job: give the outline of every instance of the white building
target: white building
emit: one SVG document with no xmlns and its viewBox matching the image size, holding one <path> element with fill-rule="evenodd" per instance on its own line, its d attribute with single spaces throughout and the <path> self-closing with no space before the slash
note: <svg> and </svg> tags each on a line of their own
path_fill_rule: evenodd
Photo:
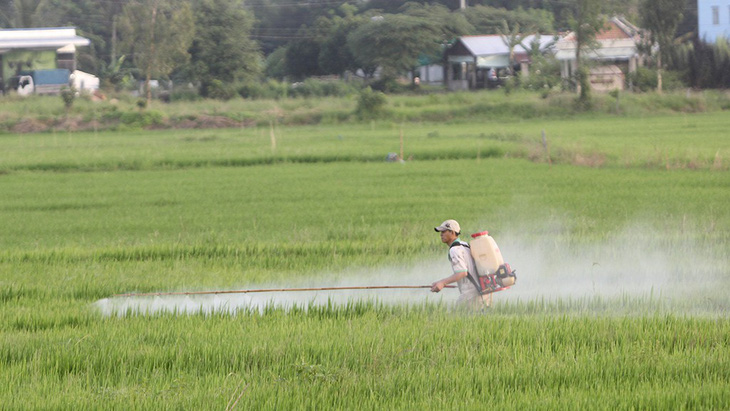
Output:
<svg viewBox="0 0 730 411">
<path fill-rule="evenodd" d="M 483 88 L 488 87 L 490 76 L 496 70 L 507 70 L 511 64 L 515 65 L 513 69 L 527 75 L 528 67 L 531 62 L 531 58 L 528 51 L 524 46 L 530 47 L 533 42 L 537 43 L 541 52 L 545 52 L 554 45 L 555 35 L 529 35 L 524 38 L 521 45 L 513 47 L 513 59 L 511 63 L 509 49 L 501 35 L 475 35 L 461 37 L 446 50 L 446 82 L 449 90 L 462 90 Z"/>
<path fill-rule="evenodd" d="M 700 39 L 712 43 L 716 42 L 718 37 L 724 37 L 730 40 L 730 0 L 697 0 L 698 12 L 698 33 Z"/>
<path fill-rule="evenodd" d="M 621 17 L 614 17 L 607 22 L 604 29 L 595 36 L 598 47 L 582 49 L 582 57 L 596 62 L 596 66 L 591 70 L 590 77 L 592 88 L 596 90 L 610 90 L 616 88 L 623 89 L 623 81 L 626 75 L 633 72 L 643 64 L 643 57 L 639 46 L 641 42 L 640 29 Z M 572 77 L 575 73 L 577 65 L 576 58 L 576 48 L 577 44 L 574 33 L 570 32 L 559 40 L 555 47 L 555 58 L 562 62 L 561 69 L 562 77 L 567 79 Z"/>
<path fill-rule="evenodd" d="M 77 35 L 74 27 L 54 27 L 50 28 L 10 29 L 0 29 L 0 92 L 6 88 L 9 80 L 25 71 L 40 70 L 65 69 L 72 73 L 76 70 L 76 48 L 89 45 L 91 40 Z"/>
</svg>

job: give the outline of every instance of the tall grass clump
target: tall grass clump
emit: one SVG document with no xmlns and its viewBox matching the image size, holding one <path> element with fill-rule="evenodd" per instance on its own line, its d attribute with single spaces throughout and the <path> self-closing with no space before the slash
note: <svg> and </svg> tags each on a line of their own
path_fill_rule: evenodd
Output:
<svg viewBox="0 0 730 411">
<path fill-rule="evenodd" d="M 384 114 L 387 101 L 385 94 L 379 91 L 375 91 L 369 87 L 362 89 L 358 97 L 355 112 L 360 119 L 372 119 L 380 117 Z"/>
</svg>

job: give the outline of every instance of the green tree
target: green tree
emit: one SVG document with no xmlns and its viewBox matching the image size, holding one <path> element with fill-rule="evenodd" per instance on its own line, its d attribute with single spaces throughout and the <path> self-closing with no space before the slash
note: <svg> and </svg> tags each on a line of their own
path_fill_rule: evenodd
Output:
<svg viewBox="0 0 730 411">
<path fill-rule="evenodd" d="M 286 64 L 285 66 L 286 50 L 287 50 L 286 46 L 281 46 L 275 50 L 270 54 L 266 57 L 265 66 L 265 73 L 266 77 L 275 78 L 281 80 L 286 76 Z"/>
<path fill-rule="evenodd" d="M 302 79 L 307 77 L 321 74 L 318 61 L 320 50 L 320 44 L 316 39 L 304 37 L 290 43 L 286 50 L 284 62 L 286 73 L 296 79 Z"/>
<path fill-rule="evenodd" d="M 290 45 L 294 39 L 302 36 L 301 27 L 312 27 L 319 17 L 341 13 L 342 2 L 338 2 L 318 0 L 301 1 L 287 0 L 245 0 L 246 7 L 254 11 L 256 18 L 256 23 L 254 31 L 254 38 L 258 40 L 263 51 L 267 55 L 279 47 Z"/>
<path fill-rule="evenodd" d="M 363 16 L 355 16 L 349 8 L 344 8 L 345 12 L 343 17 L 337 16 L 327 19 L 321 19 L 317 22 L 319 26 L 326 26 L 327 34 L 320 45 L 320 50 L 318 58 L 318 62 L 320 69 L 323 74 L 341 74 L 348 70 L 355 71 L 358 67 L 355 57 L 352 52 L 348 47 L 347 42 L 348 35 L 368 20 Z"/>
<path fill-rule="evenodd" d="M 36 27 L 43 24 L 40 14 L 43 7 L 43 0 L 4 0 L 0 2 L 0 27 L 21 28 L 27 28 Z"/>
<path fill-rule="evenodd" d="M 392 78 L 406 71 L 412 70 L 417 66 L 419 57 L 440 55 L 444 44 L 469 29 L 454 22 L 468 23 L 460 17 L 450 19 L 427 17 L 412 10 L 409 12 L 416 15 L 402 14 L 388 14 L 380 16 L 374 16 L 349 34 L 347 43 L 360 67 L 381 67 L 383 76 L 387 78 Z M 430 9 L 435 12 L 449 14 L 447 9 L 439 6 Z"/>
<path fill-rule="evenodd" d="M 419 55 L 434 53 L 439 47 L 441 35 L 438 25 L 433 20 L 402 15 L 387 15 L 375 17 L 367 23 L 362 25 L 348 36 L 348 44 L 353 54 L 361 65 L 372 65 L 381 67 L 383 76 L 387 78 L 393 78 L 405 71 L 413 69 L 417 64 Z"/>
<path fill-rule="evenodd" d="M 358 66 L 353 55 L 347 45 L 347 36 L 368 19 L 364 16 L 355 16 L 356 7 L 348 4 L 343 4 L 324 16 L 320 16 L 309 26 L 304 26 L 299 29 L 294 40 L 290 42 L 287 48 L 284 63 L 286 74 L 294 78 L 299 79 L 314 75 L 329 74 L 341 74 L 348 70 L 356 70 Z"/>
<path fill-rule="evenodd" d="M 411 1 L 400 8 L 400 13 L 409 16 L 436 20 L 441 34 L 441 41 L 450 41 L 462 35 L 474 33 L 475 29 L 466 17 L 469 13 L 463 13 L 460 11 L 452 12 L 445 6 L 438 4 L 423 4 Z"/>
<path fill-rule="evenodd" d="M 576 45 L 576 72 L 575 74 L 578 86 L 579 100 L 585 103 L 590 99 L 590 89 L 589 72 L 582 59 L 582 54 L 585 49 L 594 48 L 599 46 L 595 41 L 597 34 L 605 28 L 605 19 L 601 12 L 601 0 L 576 0 L 572 10 L 572 14 L 569 20 Z"/>
<path fill-rule="evenodd" d="M 154 76 L 166 77 L 176 68 L 181 66 L 189 60 L 190 56 L 188 52 L 194 36 L 194 24 L 192 11 L 189 3 L 178 0 L 133 0 L 124 7 L 120 23 L 121 46 L 131 56 L 135 66 L 144 74 L 147 103 L 151 100 L 150 80 Z"/>
<path fill-rule="evenodd" d="M 554 31 L 554 20 L 553 16 L 549 11 L 536 9 L 522 10 L 524 9 L 510 10 L 499 8 L 480 6 L 468 8 L 468 12 L 464 14 L 467 19 L 475 28 L 475 34 L 499 34 L 505 20 L 510 28 L 515 25 L 523 27 L 531 27 L 544 33 L 549 33 Z"/>
<path fill-rule="evenodd" d="M 250 36 L 254 22 L 253 16 L 243 8 L 242 0 L 198 0 L 193 3 L 193 13 L 195 17 L 195 37 L 190 48 L 192 76 L 195 80 L 202 81 L 204 90 L 211 80 L 217 79 L 225 83 L 251 80 L 258 77 L 262 70 L 261 63 L 263 59 L 256 42 L 252 40 Z"/>
<path fill-rule="evenodd" d="M 508 47 L 509 53 L 509 71 L 510 75 L 514 75 L 514 67 L 515 63 L 514 56 L 514 48 L 522 43 L 527 36 L 527 34 L 521 32 L 520 27 L 518 23 L 513 24 L 511 29 L 506 20 L 504 19 L 502 28 L 497 31 L 501 37 L 504 44 Z M 526 49 L 529 48 L 522 46 Z"/>
<path fill-rule="evenodd" d="M 75 26 L 79 34 L 91 40 L 90 46 L 78 48 L 76 54 L 79 69 L 93 73 L 105 80 L 114 74 L 109 72 L 108 68 L 116 63 L 121 55 L 117 48 L 117 24 L 123 8 L 128 0 L 112 1 L 86 0 L 43 0 L 38 10 L 38 18 L 42 26 Z"/>
<path fill-rule="evenodd" d="M 422 4 L 411 1 L 402 6 L 400 10 L 404 15 L 419 18 L 432 20 L 437 23 L 437 27 L 440 33 L 439 37 L 433 39 L 434 43 L 431 45 L 430 50 L 424 50 L 419 56 L 419 61 L 428 61 L 435 62 L 442 61 L 444 57 L 443 51 L 447 44 L 451 43 L 457 38 L 463 35 L 474 33 L 474 26 L 467 20 L 466 15 L 461 10 L 452 12 L 445 6 L 438 4 Z M 415 78 L 415 73 L 413 73 L 412 78 Z"/>
<path fill-rule="evenodd" d="M 662 94 L 662 57 L 668 55 L 669 50 L 672 46 L 677 27 L 682 19 L 682 10 L 685 4 L 685 0 L 643 0 L 640 6 L 640 11 L 642 26 L 650 31 L 649 40 L 651 45 L 659 45 L 659 51 L 656 55 L 657 75 L 657 92 Z"/>
</svg>

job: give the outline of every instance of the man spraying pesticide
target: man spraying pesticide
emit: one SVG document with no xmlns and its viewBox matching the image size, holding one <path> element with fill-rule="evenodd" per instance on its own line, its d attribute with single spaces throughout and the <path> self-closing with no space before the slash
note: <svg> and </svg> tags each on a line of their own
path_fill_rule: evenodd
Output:
<svg viewBox="0 0 730 411">
<path fill-rule="evenodd" d="M 201 291 L 184 291 L 116 294 L 112 297 L 150 297 L 213 294 L 236 294 L 317 291 L 356 290 L 393 289 L 406 289 L 429 288 L 433 292 L 439 292 L 445 288 L 457 288 L 451 283 L 456 283 L 461 294 L 459 302 L 472 308 L 487 307 L 491 305 L 491 294 L 508 288 L 514 284 L 516 278 L 508 263 L 504 263 L 499 249 L 494 241 L 486 231 L 471 235 L 473 239 L 470 244 L 460 240 L 461 229 L 458 222 L 454 220 L 446 220 L 434 230 L 440 233 L 441 241 L 449 246 L 448 258 L 452 266 L 453 274 L 430 285 L 384 285 L 309 287 L 305 288 L 260 288 L 236 290 Z"/>
<path fill-rule="evenodd" d="M 516 277 L 509 265 L 504 262 L 498 247 L 488 232 L 480 232 L 472 235 L 473 240 L 471 244 L 465 242 L 460 239 L 461 229 L 459 223 L 454 220 L 446 220 L 440 226 L 435 227 L 435 231 L 440 233 L 441 241 L 449 246 L 448 258 L 452 268 L 453 274 L 432 284 L 431 292 L 439 292 L 449 284 L 456 282 L 460 292 L 459 303 L 463 304 L 472 308 L 490 307 L 492 299 L 491 293 L 507 289 L 515 283 Z"/>
</svg>

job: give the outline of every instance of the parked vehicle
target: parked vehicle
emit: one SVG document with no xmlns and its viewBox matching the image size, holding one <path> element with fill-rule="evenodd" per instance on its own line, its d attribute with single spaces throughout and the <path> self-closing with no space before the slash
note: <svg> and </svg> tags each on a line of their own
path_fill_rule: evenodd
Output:
<svg viewBox="0 0 730 411">
<path fill-rule="evenodd" d="M 19 95 L 42 94 L 59 94 L 63 87 L 68 87 L 70 83 L 70 71 L 66 69 L 48 69 L 42 70 L 23 71 L 17 76 L 11 79 L 11 89 L 16 91 Z"/>
</svg>

